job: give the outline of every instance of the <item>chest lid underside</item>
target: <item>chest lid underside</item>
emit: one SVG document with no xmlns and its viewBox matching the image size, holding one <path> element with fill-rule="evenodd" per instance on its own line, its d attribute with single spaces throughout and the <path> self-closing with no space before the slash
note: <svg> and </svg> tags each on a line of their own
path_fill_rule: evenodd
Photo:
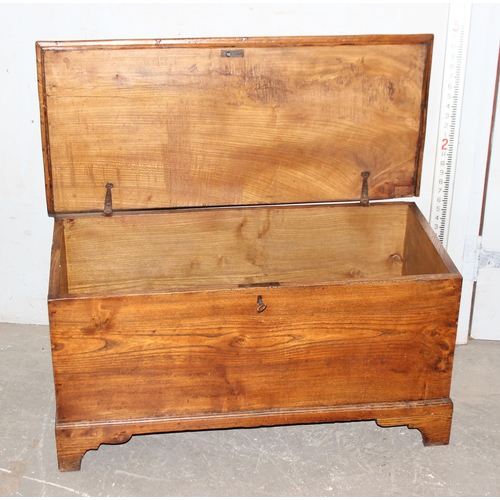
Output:
<svg viewBox="0 0 500 500">
<path fill-rule="evenodd" d="M 48 210 L 50 214 L 103 211 L 107 183 L 113 183 L 113 210 L 122 210 L 360 200 L 362 188 L 362 172 L 369 172 L 368 185 L 370 200 L 418 195 L 421 169 L 433 36 L 429 35 L 396 36 L 312 37 L 79 42 L 37 42 L 38 75 Z"/>
</svg>

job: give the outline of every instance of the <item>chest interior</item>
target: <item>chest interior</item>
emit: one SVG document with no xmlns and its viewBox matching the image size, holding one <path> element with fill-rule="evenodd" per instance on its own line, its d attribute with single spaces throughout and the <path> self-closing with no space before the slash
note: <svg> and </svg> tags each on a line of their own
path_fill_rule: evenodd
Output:
<svg viewBox="0 0 500 500">
<path fill-rule="evenodd" d="M 449 269 L 427 235 L 414 206 L 402 202 L 366 207 L 346 205 L 192 210 L 184 210 L 164 213 L 120 214 L 110 218 L 100 216 L 67 218 L 58 221 L 61 250 L 60 287 L 55 294 L 122 293 L 169 290 L 180 290 L 274 284 L 313 284 L 344 280 L 388 279 L 410 275 L 449 273 Z"/>
</svg>

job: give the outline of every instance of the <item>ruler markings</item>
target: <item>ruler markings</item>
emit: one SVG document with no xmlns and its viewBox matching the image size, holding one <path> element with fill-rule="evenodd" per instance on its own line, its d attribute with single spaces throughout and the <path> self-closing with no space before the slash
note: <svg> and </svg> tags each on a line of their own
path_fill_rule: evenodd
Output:
<svg viewBox="0 0 500 500">
<path fill-rule="evenodd" d="M 430 220 L 431 225 L 442 243 L 446 246 L 449 228 L 449 212 L 452 196 L 452 192 L 457 150 L 455 146 L 455 141 L 458 137 L 463 89 L 465 76 L 464 72 L 471 12 L 471 4 L 452 4 L 450 6 L 443 78 L 443 82 L 439 123 L 438 147 L 435 160 L 435 171 L 431 205 Z"/>
</svg>

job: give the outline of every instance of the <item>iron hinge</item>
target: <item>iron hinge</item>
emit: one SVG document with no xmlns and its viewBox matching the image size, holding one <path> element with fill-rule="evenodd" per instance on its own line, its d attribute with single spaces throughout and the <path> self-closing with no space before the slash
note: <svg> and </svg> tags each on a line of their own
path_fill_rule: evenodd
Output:
<svg viewBox="0 0 500 500">
<path fill-rule="evenodd" d="M 368 180 L 369 175 L 370 177 L 370 172 L 366 171 L 365 171 L 361 173 L 362 179 L 363 177 L 362 185 L 360 201 L 361 206 L 369 206 L 369 201 Z"/>
<path fill-rule="evenodd" d="M 114 184 L 108 182 L 105 187 L 106 187 L 106 191 L 105 198 L 103 213 L 104 216 L 111 216 L 113 211 L 112 202 L 112 197 L 111 190 L 114 186 Z"/>
</svg>

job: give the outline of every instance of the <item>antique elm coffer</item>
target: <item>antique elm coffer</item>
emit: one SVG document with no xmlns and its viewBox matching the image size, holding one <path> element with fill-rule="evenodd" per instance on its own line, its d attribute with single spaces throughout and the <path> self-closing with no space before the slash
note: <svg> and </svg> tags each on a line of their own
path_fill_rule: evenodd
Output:
<svg viewBox="0 0 500 500">
<path fill-rule="evenodd" d="M 407 426 L 421 431 L 425 445 L 448 443 L 453 408 L 449 396 L 461 283 L 461 277 L 415 203 L 386 200 L 419 195 L 433 35 L 260 38 L 37 43 L 37 53 L 43 148 L 48 210 L 55 220 L 48 305 L 49 309 L 57 413 L 55 427 L 60 470 L 78 470 L 84 453 L 104 443 L 123 443 L 135 434 L 289 424 L 373 420 L 382 426 Z"/>
</svg>

